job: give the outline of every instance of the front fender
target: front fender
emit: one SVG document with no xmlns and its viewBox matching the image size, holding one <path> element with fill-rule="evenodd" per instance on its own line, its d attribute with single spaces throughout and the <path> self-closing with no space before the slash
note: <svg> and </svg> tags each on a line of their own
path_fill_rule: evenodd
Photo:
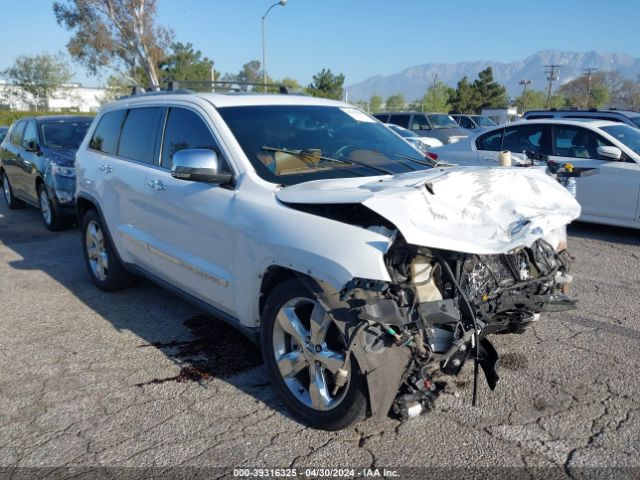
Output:
<svg viewBox="0 0 640 480">
<path fill-rule="evenodd" d="M 350 339 L 357 330 L 352 346 L 352 353 L 355 357 L 359 367 L 366 380 L 371 414 L 377 420 L 382 420 L 387 416 L 399 389 L 403 376 L 409 364 L 411 352 L 409 348 L 393 345 L 384 348 L 378 352 L 370 352 L 365 349 L 365 338 L 367 334 L 364 329 L 358 327 L 361 322 L 348 302 L 340 300 L 339 292 L 329 284 L 304 275 L 299 275 L 300 281 L 311 291 L 322 306 L 334 319 L 336 324 L 346 338 Z"/>
</svg>

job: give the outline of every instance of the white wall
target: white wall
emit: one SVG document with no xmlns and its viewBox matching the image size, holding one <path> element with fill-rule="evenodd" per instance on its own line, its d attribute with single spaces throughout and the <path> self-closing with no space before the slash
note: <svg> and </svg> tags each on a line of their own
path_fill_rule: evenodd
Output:
<svg viewBox="0 0 640 480">
<path fill-rule="evenodd" d="M 106 90 L 102 88 L 84 87 L 77 84 L 71 84 L 60 88 L 52 93 L 48 101 L 48 109 L 42 106 L 38 106 L 38 110 L 60 111 L 73 111 L 86 112 L 97 111 L 101 105 L 100 100 L 106 95 Z M 34 97 L 30 94 L 24 91 L 21 86 L 16 86 L 0 81 L 0 103 L 5 109 L 26 111 L 27 110 L 36 110 L 36 103 Z"/>
</svg>

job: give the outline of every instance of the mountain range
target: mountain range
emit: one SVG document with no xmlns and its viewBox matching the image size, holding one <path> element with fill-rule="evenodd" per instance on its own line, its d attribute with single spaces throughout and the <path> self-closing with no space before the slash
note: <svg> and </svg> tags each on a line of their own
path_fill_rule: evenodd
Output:
<svg viewBox="0 0 640 480">
<path fill-rule="evenodd" d="M 511 98 L 520 95 L 522 88 L 517 82 L 524 79 L 534 81 L 528 88 L 545 89 L 547 85 L 545 70 L 546 65 L 561 65 L 559 81 L 554 83 L 554 90 L 559 85 L 581 76 L 585 68 L 596 68 L 600 71 L 618 71 L 624 78 L 635 79 L 640 75 L 640 59 L 624 54 L 595 51 L 581 53 L 543 50 L 522 60 L 508 63 L 493 61 L 477 61 L 453 63 L 430 63 L 408 68 L 398 73 L 384 76 L 378 75 L 345 87 L 349 101 L 367 100 L 375 93 L 385 98 L 400 91 L 408 101 L 423 97 L 427 88 L 433 83 L 435 74 L 438 80 L 453 88 L 463 76 L 467 76 L 471 82 L 477 78 L 479 72 L 488 66 L 492 67 L 495 79 L 506 87 Z"/>
</svg>

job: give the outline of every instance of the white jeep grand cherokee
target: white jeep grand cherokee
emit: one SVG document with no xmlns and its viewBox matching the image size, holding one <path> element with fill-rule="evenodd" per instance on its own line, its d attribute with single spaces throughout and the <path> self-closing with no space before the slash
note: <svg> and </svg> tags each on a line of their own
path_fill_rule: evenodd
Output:
<svg viewBox="0 0 640 480">
<path fill-rule="evenodd" d="M 77 209 L 82 231 L 85 260 L 94 284 L 106 291 L 127 287 L 133 274 L 146 276 L 234 325 L 261 343 L 265 363 L 274 386 L 298 419 L 318 428 L 341 429 L 368 414 L 381 418 L 390 413 L 404 419 L 430 409 L 441 387 L 443 374 L 457 375 L 468 357 L 482 368 L 492 389 L 497 384 L 497 354 L 486 336 L 493 333 L 521 332 L 543 312 L 573 308 L 575 303 L 562 293 L 568 281 L 565 226 L 581 213 L 578 204 L 563 187 L 542 171 L 504 168 L 434 168 L 421 154 L 375 119 L 345 103 L 293 95 L 195 94 L 174 93 L 136 95 L 109 104 L 101 109 L 77 154 Z"/>
</svg>

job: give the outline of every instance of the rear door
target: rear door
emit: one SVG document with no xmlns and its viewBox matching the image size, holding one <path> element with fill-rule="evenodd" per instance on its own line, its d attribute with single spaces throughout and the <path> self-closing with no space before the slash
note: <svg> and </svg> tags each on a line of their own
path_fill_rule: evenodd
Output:
<svg viewBox="0 0 640 480">
<path fill-rule="evenodd" d="M 553 125 L 553 154 L 549 159 L 562 163 L 570 163 L 577 167 L 595 167 L 600 171 L 595 175 L 576 179 L 577 199 L 582 208 L 582 215 L 628 220 L 635 220 L 640 186 L 640 167 L 634 161 L 611 161 L 597 153 L 597 146 L 614 146 L 611 142 L 592 130 L 577 126 Z"/>
<path fill-rule="evenodd" d="M 19 197 L 24 197 L 24 194 L 20 187 L 19 183 L 21 168 L 21 161 L 19 157 L 21 150 L 22 133 L 23 133 L 26 121 L 23 120 L 16 123 L 12 130 L 8 140 L 5 144 L 2 154 L 3 168 L 12 186 L 14 194 Z"/>
<path fill-rule="evenodd" d="M 151 264 L 147 245 L 148 239 L 142 227 L 146 219 L 147 212 L 154 207 L 145 187 L 145 178 L 147 169 L 154 161 L 161 107 L 143 107 L 129 110 L 125 109 L 111 111 L 102 115 L 89 143 L 89 150 L 96 161 L 83 163 L 90 172 L 83 173 L 82 177 L 94 179 L 95 184 L 91 186 L 101 200 L 101 208 L 110 233 L 120 255 L 127 262 L 149 269 Z"/>
<path fill-rule="evenodd" d="M 188 181 L 173 178 L 170 173 L 173 155 L 179 150 L 201 148 L 215 150 L 224 168 L 229 170 L 214 132 L 209 128 L 205 113 L 192 106 L 176 106 L 168 108 L 161 152 L 160 167 L 148 170 L 145 183 L 145 191 L 154 207 L 145 212 L 144 230 L 149 239 L 149 246 L 154 272 L 163 279 L 204 301 L 225 310 L 231 309 L 234 301 L 234 283 L 233 266 L 234 246 L 232 223 L 242 221 L 234 212 L 235 190 L 208 183 Z"/>
</svg>

